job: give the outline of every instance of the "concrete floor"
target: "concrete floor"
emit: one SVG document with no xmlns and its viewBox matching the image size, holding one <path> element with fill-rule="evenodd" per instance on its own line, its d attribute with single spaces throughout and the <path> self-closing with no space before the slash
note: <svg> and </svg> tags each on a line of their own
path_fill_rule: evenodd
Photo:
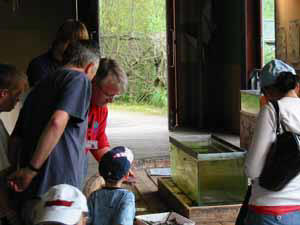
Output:
<svg viewBox="0 0 300 225">
<path fill-rule="evenodd" d="M 110 141 L 112 147 L 123 145 L 131 149 L 134 153 L 136 159 L 141 159 L 155 157 L 168 156 L 169 140 L 168 122 L 167 117 L 153 115 L 146 115 L 142 113 L 136 112 L 128 112 L 114 111 L 110 110 L 109 113 L 107 130 L 107 134 Z M 89 164 L 89 168 L 88 177 L 89 177 L 97 172 L 97 163 L 94 159 L 90 154 Z"/>
</svg>

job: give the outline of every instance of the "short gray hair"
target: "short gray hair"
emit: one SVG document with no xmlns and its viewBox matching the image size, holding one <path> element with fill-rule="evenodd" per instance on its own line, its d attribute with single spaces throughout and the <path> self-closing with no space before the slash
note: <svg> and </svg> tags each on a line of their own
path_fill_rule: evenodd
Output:
<svg viewBox="0 0 300 225">
<path fill-rule="evenodd" d="M 89 40 L 82 40 L 78 41 L 75 41 L 70 43 L 65 51 L 63 55 L 63 65 L 71 65 L 82 68 L 91 63 L 98 64 L 99 62 L 100 57 L 100 53 L 98 45 L 94 42 Z"/>
<path fill-rule="evenodd" d="M 122 67 L 113 59 L 107 58 L 101 58 L 100 61 L 98 70 L 95 77 L 94 76 L 94 80 L 97 84 L 102 85 L 104 80 L 109 76 L 107 75 L 111 75 L 116 84 L 120 87 L 122 93 L 126 91 L 128 84 L 128 79 L 126 74 Z"/>
</svg>

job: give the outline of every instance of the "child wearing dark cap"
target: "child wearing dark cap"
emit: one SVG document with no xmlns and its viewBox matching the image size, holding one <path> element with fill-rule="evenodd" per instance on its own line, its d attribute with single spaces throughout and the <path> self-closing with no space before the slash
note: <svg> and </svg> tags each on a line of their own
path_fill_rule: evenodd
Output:
<svg viewBox="0 0 300 225">
<path fill-rule="evenodd" d="M 118 146 L 105 153 L 99 164 L 99 172 L 105 181 L 105 185 L 103 188 L 92 193 L 88 199 L 89 217 L 89 224 L 96 225 L 132 225 L 135 217 L 135 198 L 133 193 L 125 189 L 121 188 L 123 182 L 128 178 L 133 158 L 133 154 L 131 150 L 123 146 Z"/>
</svg>

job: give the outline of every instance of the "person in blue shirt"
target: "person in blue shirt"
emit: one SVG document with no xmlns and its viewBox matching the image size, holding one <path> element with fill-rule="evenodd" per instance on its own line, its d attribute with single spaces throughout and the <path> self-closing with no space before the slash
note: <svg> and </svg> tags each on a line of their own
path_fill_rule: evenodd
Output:
<svg viewBox="0 0 300 225">
<path fill-rule="evenodd" d="M 131 165 L 133 158 L 133 154 L 131 150 L 123 146 L 118 146 L 105 153 L 99 163 L 99 172 L 105 181 L 105 185 L 103 188 L 92 193 L 88 199 L 89 216 L 89 220 L 88 224 L 97 225 L 132 225 L 135 217 L 135 197 L 133 193 L 121 187 L 123 182 L 128 178 Z"/>
<path fill-rule="evenodd" d="M 81 40 L 81 41 L 70 43 L 64 54 L 64 58 L 63 62 L 64 66 L 38 83 L 28 95 L 21 110 L 13 132 L 10 138 L 12 143 L 16 143 L 15 146 L 11 146 L 10 151 L 16 153 L 10 155 L 20 156 L 18 162 L 20 168 L 8 176 L 9 187 L 14 191 L 14 195 L 18 202 L 18 206 L 23 216 L 23 220 L 30 222 L 30 216 L 33 206 L 42 195 L 47 192 L 50 187 L 60 184 L 70 184 L 80 189 L 83 187 L 85 176 L 85 170 L 88 159 L 84 151 L 85 140 L 88 120 L 88 113 L 92 89 L 91 82 L 95 75 L 99 64 L 99 48 L 94 42 Z"/>
</svg>

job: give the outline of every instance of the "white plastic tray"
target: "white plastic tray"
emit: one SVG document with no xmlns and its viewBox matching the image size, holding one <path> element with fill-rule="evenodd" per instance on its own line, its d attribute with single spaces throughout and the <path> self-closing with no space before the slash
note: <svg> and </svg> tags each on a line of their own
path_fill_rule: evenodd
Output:
<svg viewBox="0 0 300 225">
<path fill-rule="evenodd" d="M 166 222 L 171 220 L 176 219 L 176 223 L 182 225 L 195 225 L 195 222 L 190 220 L 185 217 L 181 216 L 181 215 L 174 212 L 168 212 L 164 213 L 151 214 L 136 216 L 136 225 L 149 225 L 143 221 L 150 222 L 162 222 L 162 223 Z"/>
</svg>

